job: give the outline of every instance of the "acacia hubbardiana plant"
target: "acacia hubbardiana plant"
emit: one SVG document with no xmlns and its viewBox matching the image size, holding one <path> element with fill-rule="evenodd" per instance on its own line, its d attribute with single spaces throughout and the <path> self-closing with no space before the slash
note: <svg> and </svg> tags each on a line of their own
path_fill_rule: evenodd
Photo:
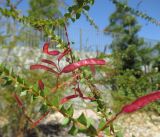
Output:
<svg viewBox="0 0 160 137">
<path fill-rule="evenodd" d="M 88 100 L 92 101 L 89 103 L 96 102 L 100 99 L 94 94 L 94 92 L 92 97 L 88 96 L 85 96 L 80 87 L 80 80 L 82 79 L 81 75 L 80 75 L 82 71 L 81 68 L 85 66 L 89 66 L 91 68 L 91 72 L 94 73 L 95 69 L 95 65 L 107 65 L 106 61 L 102 59 L 90 58 L 85 59 L 77 61 L 76 62 L 73 58 L 72 50 L 70 46 L 70 43 L 68 38 L 68 34 L 66 29 L 65 27 L 66 32 L 66 36 L 68 40 L 68 45 L 66 49 L 63 50 L 65 51 L 59 52 L 61 51 L 55 50 L 49 51 L 49 44 L 50 43 L 46 42 L 43 47 L 43 51 L 44 53 L 55 57 L 57 62 L 46 59 L 42 59 L 41 61 L 50 65 L 50 67 L 44 65 L 38 64 L 31 65 L 30 68 L 32 70 L 37 69 L 35 70 L 40 69 L 48 71 L 54 74 L 57 78 L 57 82 L 55 86 L 53 94 L 58 90 L 60 85 L 58 80 L 60 76 L 64 73 L 71 73 L 70 77 L 73 80 L 66 84 L 63 84 L 63 86 L 71 86 L 72 84 L 73 94 L 69 95 L 65 97 L 60 100 L 57 108 L 54 107 L 54 111 L 55 110 L 59 112 L 69 119 L 69 121 L 73 121 L 73 127 L 71 128 L 77 128 L 77 132 L 82 132 L 87 134 L 87 130 L 89 130 L 89 128 L 82 120 L 87 119 L 83 115 L 84 119 L 80 120 L 77 119 L 79 127 L 76 126 L 77 123 L 75 122 L 76 120 L 71 117 L 73 114 L 69 116 L 65 113 L 63 111 L 65 108 L 63 104 L 67 103 L 70 100 L 79 97 L 84 100 Z M 129 113 L 134 112 L 139 109 L 150 103 L 159 99 L 160 99 L 160 91 L 156 91 L 141 97 L 136 100 L 130 104 L 128 104 L 123 107 L 122 107 L 121 111 L 114 116 L 110 119 L 106 119 L 106 123 L 101 127 L 97 129 L 95 129 L 92 124 L 92 131 L 94 128 L 94 133 L 88 135 L 93 136 L 99 135 L 97 136 L 102 136 L 101 132 L 107 128 L 109 127 L 109 126 L 117 117 L 118 116 L 123 113 Z M 32 124 L 32 128 L 36 126 L 40 123 L 42 119 L 46 117 L 49 114 L 50 110 L 48 110 L 44 115 L 34 122 L 32 121 L 34 120 L 30 120 Z M 41 91 L 42 93 L 44 89 L 44 83 L 40 79 L 38 82 L 38 86 Z M 60 62 L 62 58 L 66 58 L 67 65 L 62 68 L 61 69 Z M 15 98 L 20 108 L 22 108 L 23 104 L 21 100 L 19 99 L 17 95 L 15 95 Z M 90 80 L 86 77 L 85 78 L 86 80 Z M 45 100 L 48 97 L 44 96 Z M 53 109 L 53 106 L 50 108 Z M 73 134 L 72 131 L 71 134 Z"/>
<path fill-rule="evenodd" d="M 34 28 L 45 33 L 46 36 L 50 38 L 50 42 L 45 42 L 43 48 L 43 53 L 54 57 L 54 61 L 46 59 L 41 59 L 41 62 L 47 64 L 47 66 L 42 64 L 35 64 L 30 66 L 30 70 L 41 69 L 47 71 L 54 75 L 57 79 L 56 83 L 50 93 L 55 94 L 60 88 L 65 87 L 72 87 L 72 90 L 69 95 L 62 98 L 56 103 L 54 97 L 52 101 L 48 99 L 49 93 L 45 91 L 45 86 L 42 80 L 38 80 L 38 90 L 28 90 L 31 95 L 33 95 L 34 99 L 41 98 L 46 106 L 48 106 L 48 108 L 42 116 L 37 120 L 33 120 L 27 113 L 23 102 L 15 92 L 13 95 L 19 107 L 22 111 L 25 116 L 31 124 L 32 128 L 36 127 L 50 112 L 54 111 L 61 113 L 65 118 L 65 125 L 71 125 L 70 134 L 74 135 L 80 132 L 84 133 L 90 136 L 97 136 L 102 137 L 105 130 L 109 128 L 112 133 L 114 133 L 113 125 L 112 122 L 120 115 L 124 113 L 129 113 L 134 112 L 148 104 L 152 102 L 160 99 L 160 91 L 154 91 L 147 95 L 141 97 L 136 100 L 130 104 L 124 105 L 120 112 L 110 118 L 106 111 L 106 107 L 104 103 L 101 98 L 101 92 L 97 88 L 95 84 L 90 80 L 91 74 L 85 74 L 84 68 L 89 67 L 93 78 L 95 74 L 96 66 L 101 67 L 108 64 L 104 59 L 90 58 L 79 60 L 74 56 L 72 48 L 71 48 L 66 26 L 64 25 L 70 18 L 73 22 L 80 17 L 81 13 L 89 10 L 90 6 L 94 4 L 94 0 L 77 0 L 76 4 L 69 7 L 68 9 L 68 13 L 65 14 L 63 18 L 55 20 L 36 19 L 31 17 L 20 16 L 18 11 L 11 6 L 9 10 L 6 8 L 0 8 L 1 14 L 7 17 L 11 17 L 20 22 L 26 24 L 30 24 Z M 77 118 L 73 118 L 74 109 L 72 104 L 68 108 L 64 105 L 69 102 L 71 101 L 69 100 L 79 98 L 83 100 L 88 100 L 88 103 L 96 103 L 97 112 L 101 113 L 101 119 L 98 124 L 98 127 L 89 122 L 87 118 L 83 113 Z M 67 44 L 62 41 L 55 33 L 53 28 L 60 26 L 64 27 L 67 40 Z M 129 10 L 133 13 L 138 15 L 149 20 L 154 23 L 157 22 L 152 18 L 150 18 L 146 15 L 136 11 L 133 9 L 115 0 L 112 0 L 113 3 L 118 3 Z M 55 41 L 62 46 L 57 50 L 50 50 L 49 47 L 52 41 Z M 90 95 L 86 94 L 82 89 L 82 80 L 86 81 L 83 84 L 90 89 Z M 65 73 L 71 79 L 61 84 L 61 78 Z M 66 66 L 62 67 L 60 61 L 65 58 Z"/>
</svg>

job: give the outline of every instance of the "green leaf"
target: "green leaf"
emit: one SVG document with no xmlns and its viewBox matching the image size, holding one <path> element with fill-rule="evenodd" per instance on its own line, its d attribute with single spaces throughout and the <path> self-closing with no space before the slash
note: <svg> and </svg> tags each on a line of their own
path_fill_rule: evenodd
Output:
<svg viewBox="0 0 160 137">
<path fill-rule="evenodd" d="M 66 109 L 64 106 L 65 105 L 63 105 L 60 110 L 62 112 L 66 114 L 70 117 L 72 117 L 74 112 L 73 106 L 71 105 L 69 105 L 71 106 Z"/>
<path fill-rule="evenodd" d="M 12 84 L 12 80 L 10 79 L 8 78 L 10 77 L 4 77 L 1 79 L 5 80 L 3 84 L 0 85 L 3 86 L 8 86 Z"/>
<path fill-rule="evenodd" d="M 44 97 L 45 95 L 43 91 L 40 91 L 40 96 Z"/>
<path fill-rule="evenodd" d="M 90 117 L 85 119 L 87 119 L 87 127 L 91 126 L 89 125 L 92 124 L 94 125 L 94 122 L 95 124 L 94 120 Z"/>
<path fill-rule="evenodd" d="M 51 102 L 53 106 L 54 106 L 58 107 L 59 105 L 59 100 L 60 100 L 58 96 L 54 97 L 53 96 L 52 102 Z"/>
<path fill-rule="evenodd" d="M 74 124 L 69 131 L 68 133 L 74 136 L 78 133 L 78 130 L 75 126 Z"/>
<path fill-rule="evenodd" d="M 17 82 L 24 84 L 24 80 L 20 77 L 18 75 L 17 80 Z"/>
<path fill-rule="evenodd" d="M 76 19 L 79 19 L 81 15 L 82 14 L 78 13 L 76 15 Z"/>
<path fill-rule="evenodd" d="M 90 4 L 94 5 L 92 4 L 94 4 L 94 0 L 90 0 Z"/>
<path fill-rule="evenodd" d="M 40 112 L 44 113 L 48 111 L 48 106 L 44 104 L 43 103 L 40 109 Z"/>
<path fill-rule="evenodd" d="M 84 114 L 82 113 L 77 120 L 77 121 L 86 126 L 87 126 L 87 120 Z"/>
<path fill-rule="evenodd" d="M 99 123 L 98 127 L 99 129 L 103 127 L 104 126 L 106 122 L 104 118 L 102 118 Z M 104 129 L 105 133 L 105 134 L 109 136 L 110 134 L 109 128 L 108 127 Z"/>
<path fill-rule="evenodd" d="M 72 7 L 69 7 L 68 10 L 71 14 L 72 11 Z"/>
<path fill-rule="evenodd" d="M 9 80 L 5 82 L 2 86 L 8 86 L 12 84 L 12 80 Z"/>
<path fill-rule="evenodd" d="M 65 108 L 63 104 L 62 107 L 61 106 L 60 110 L 62 113 L 66 113 L 67 110 Z"/>
<path fill-rule="evenodd" d="M 91 124 L 87 130 L 86 129 L 86 134 L 90 136 L 91 137 L 95 137 L 97 134 L 97 132 L 94 126 L 92 125 Z"/>
<path fill-rule="evenodd" d="M 71 104 L 70 107 L 66 110 L 66 114 L 67 113 L 69 117 L 72 117 L 74 112 L 73 106 Z"/>
<path fill-rule="evenodd" d="M 71 18 L 72 22 L 75 22 L 76 19 L 75 18 Z"/>
<path fill-rule="evenodd" d="M 99 123 L 98 127 L 99 129 L 103 127 L 105 125 L 106 121 L 102 118 Z"/>
<path fill-rule="evenodd" d="M 70 119 L 69 118 L 65 118 L 63 119 L 61 124 L 63 125 L 61 126 L 65 126 L 69 124 L 70 123 Z"/>
<path fill-rule="evenodd" d="M 35 91 L 39 91 L 39 89 L 37 84 L 36 82 L 33 86 L 33 88 Z"/>
<path fill-rule="evenodd" d="M 43 91 L 45 96 L 49 95 L 47 94 L 50 93 L 50 90 L 46 87 Z"/>
<path fill-rule="evenodd" d="M 76 43 L 72 41 L 71 44 L 75 44 Z"/>
<path fill-rule="evenodd" d="M 88 11 L 88 10 L 91 8 L 87 5 L 83 7 L 84 9 Z"/>
<path fill-rule="evenodd" d="M 8 81 L 10 79 L 6 76 L 5 75 L 2 79 L 6 81 Z"/>
<path fill-rule="evenodd" d="M 71 16 L 71 14 L 70 13 L 66 13 L 64 16 L 67 18 L 70 18 Z"/>
</svg>

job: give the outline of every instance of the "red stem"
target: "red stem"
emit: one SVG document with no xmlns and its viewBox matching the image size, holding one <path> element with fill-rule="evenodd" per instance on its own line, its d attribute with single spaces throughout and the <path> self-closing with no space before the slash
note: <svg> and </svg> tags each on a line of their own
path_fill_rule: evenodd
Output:
<svg viewBox="0 0 160 137">
<path fill-rule="evenodd" d="M 64 25 L 65 31 L 66 36 L 68 44 L 68 48 L 70 48 L 70 43 L 67 30 L 66 25 Z"/>
<path fill-rule="evenodd" d="M 68 33 L 66 25 L 64 25 L 65 31 L 66 36 L 68 44 L 68 48 L 71 49 L 70 44 Z M 73 62 L 72 49 L 70 52 L 71 61 L 73 64 Z"/>
</svg>

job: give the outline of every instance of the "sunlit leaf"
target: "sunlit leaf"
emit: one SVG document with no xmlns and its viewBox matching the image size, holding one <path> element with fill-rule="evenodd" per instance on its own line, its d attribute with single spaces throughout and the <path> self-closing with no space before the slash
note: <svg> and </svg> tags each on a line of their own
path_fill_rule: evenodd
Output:
<svg viewBox="0 0 160 137">
<path fill-rule="evenodd" d="M 69 131 L 68 133 L 74 136 L 78 133 L 78 130 L 75 126 L 74 124 Z"/>
</svg>

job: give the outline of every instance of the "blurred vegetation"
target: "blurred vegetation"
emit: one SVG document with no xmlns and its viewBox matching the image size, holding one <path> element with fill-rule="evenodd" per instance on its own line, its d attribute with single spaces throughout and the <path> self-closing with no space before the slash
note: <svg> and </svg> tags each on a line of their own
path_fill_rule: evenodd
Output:
<svg viewBox="0 0 160 137">
<path fill-rule="evenodd" d="M 140 27 L 136 20 L 135 16 L 132 15 L 128 9 L 123 8 L 123 6 L 116 3 L 116 11 L 110 16 L 110 25 L 104 30 L 110 32 L 113 36 L 113 40 L 111 47 L 113 53 L 109 56 L 102 54 L 100 54 L 99 58 L 109 58 L 110 60 L 108 64 L 105 68 L 97 68 L 98 74 L 102 73 L 101 77 L 97 80 L 93 80 L 89 68 L 84 70 L 85 72 L 81 75 L 86 75 L 93 83 L 107 86 L 106 87 L 106 91 L 110 91 L 113 98 L 113 103 L 111 107 L 115 112 L 119 112 L 120 108 L 125 104 L 129 103 L 138 97 L 146 94 L 152 91 L 160 89 L 160 43 L 158 43 L 152 47 L 147 47 L 143 39 L 138 37 L 137 33 L 140 29 Z M 63 95 L 64 88 L 59 89 L 55 94 L 49 92 L 56 83 L 55 77 L 49 73 L 40 73 L 26 69 L 24 65 L 20 63 L 22 58 L 15 55 L 12 64 L 7 63 L 11 60 L 6 58 L 2 65 L 0 65 L 0 97 L 1 101 L 0 106 L 1 111 L 0 116 L 4 119 L 5 123 L 1 131 L 5 136 L 17 136 L 21 134 L 26 134 L 29 128 L 29 124 L 27 119 L 25 119 L 21 109 L 17 109 L 17 105 L 13 97 L 14 92 L 18 93 L 27 107 L 27 114 L 32 118 L 36 119 L 48 109 L 47 105 L 39 98 L 35 98 L 28 93 L 29 89 L 33 89 L 37 91 L 37 82 L 39 79 L 43 79 L 46 86 L 45 93 L 49 96 L 49 100 L 58 99 Z M 0 22 L 0 26 L 6 25 L 6 33 L 3 32 L 3 28 L 0 32 L 0 42 L 3 48 L 8 49 L 8 56 L 17 45 L 32 47 L 33 51 L 38 47 L 41 41 L 45 41 L 42 39 L 41 33 L 37 34 L 35 30 L 31 29 L 26 26 L 20 27 L 18 31 L 16 30 L 17 22 L 4 19 Z M 57 18 L 62 16 L 62 15 L 59 9 L 59 1 L 53 0 L 50 6 L 50 1 L 42 0 L 41 1 L 31 0 L 30 5 L 29 15 L 37 18 L 40 14 L 44 18 Z M 147 111 L 153 111 L 159 114 L 160 112 L 159 101 L 151 104 L 144 109 Z M 69 9 L 71 12 L 78 11 L 75 17 L 71 17 L 72 21 L 79 18 L 80 14 L 77 7 L 75 6 Z M 61 83 L 65 82 L 70 78 L 64 77 L 60 79 Z M 36 53 L 30 51 L 24 59 L 31 56 Z M 84 84 L 86 82 L 83 78 L 80 83 Z M 102 107 L 106 105 L 103 100 L 101 105 Z M 77 1 L 81 6 L 83 1 Z M 89 6 L 88 5 L 84 8 L 88 10 Z M 66 16 L 72 16 L 69 12 Z M 20 44 L 23 40 L 24 45 Z M 38 60 L 34 59 L 35 63 Z M 27 34 L 28 39 L 25 38 Z M 106 111 L 105 107 L 104 111 Z"/>
<path fill-rule="evenodd" d="M 111 63 L 110 65 L 112 69 L 107 68 L 105 69 L 106 75 L 104 78 L 105 82 L 110 85 L 111 89 L 111 93 L 113 98 L 114 103 L 113 105 L 113 109 L 118 112 L 122 105 L 126 104 L 136 99 L 137 97 L 142 96 L 152 91 L 159 90 L 160 88 L 160 79 L 159 62 L 160 56 L 159 47 L 160 49 L 159 42 L 155 45 L 150 46 L 141 38 L 137 34 L 141 27 L 137 22 L 136 18 L 127 8 L 123 8 L 123 4 L 115 3 L 116 8 L 115 12 L 111 14 L 110 19 L 110 24 L 104 30 L 108 32 L 113 36 L 113 40 L 110 46 L 112 53 L 110 57 Z M 145 109 L 154 111 L 160 115 L 160 109 L 158 100 L 157 102 L 150 105 Z M 126 0 L 125 3 L 126 5 Z"/>
<path fill-rule="evenodd" d="M 38 0 L 40 1 L 35 0 L 31 0 L 29 1 L 30 9 L 28 10 L 29 16 L 30 16 L 38 18 L 42 18 L 53 19 L 57 18 L 62 17 L 62 14 L 60 10 L 60 6 L 64 6 L 64 2 L 63 2 L 60 0 Z"/>
<path fill-rule="evenodd" d="M 0 114 L 1 117 L 5 122 L 2 130 L 0 131 L 4 134 L 2 135 L 9 134 L 9 136 L 17 136 L 21 134 L 26 134 L 30 127 L 28 121 L 25 117 L 21 109 L 17 109 L 17 104 L 14 99 L 13 94 L 14 93 L 20 94 L 20 96 L 23 102 L 26 107 L 26 111 L 29 117 L 36 119 L 41 115 L 48 109 L 44 101 L 40 98 L 35 98 L 29 94 L 29 93 L 32 88 L 36 91 L 38 91 L 37 81 L 40 79 L 46 79 L 47 77 L 47 81 L 43 81 L 46 85 L 44 93 L 49 94 L 50 100 L 62 98 L 61 97 L 65 89 L 60 89 L 54 94 L 49 91 L 53 88 L 53 85 L 56 81 L 54 76 L 49 74 L 45 72 L 44 73 L 32 72 L 28 70 L 24 69 L 21 73 L 15 71 L 15 73 L 11 67 L 9 71 L 5 66 L 1 64 L 0 67 L 0 90 L 1 88 L 0 97 L 1 101 L 0 106 L 1 111 Z M 68 78 L 62 78 L 64 79 L 60 81 L 64 82 L 63 80 L 65 80 Z M 20 77 L 23 76 L 23 78 Z M 58 99 L 57 102 L 58 104 Z"/>
</svg>

